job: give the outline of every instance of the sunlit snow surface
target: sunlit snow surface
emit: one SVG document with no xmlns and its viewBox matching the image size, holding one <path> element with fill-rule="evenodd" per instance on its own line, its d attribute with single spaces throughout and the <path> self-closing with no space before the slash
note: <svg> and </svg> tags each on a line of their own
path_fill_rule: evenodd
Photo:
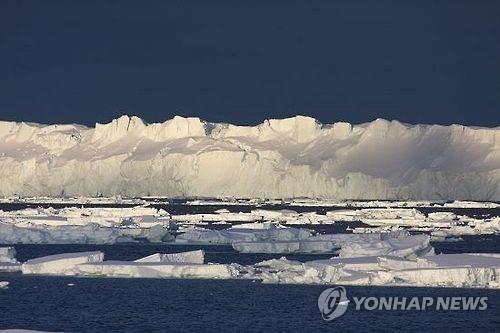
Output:
<svg viewBox="0 0 500 333">
<path fill-rule="evenodd" d="M 218 196 L 282 198 L 297 197 L 313 197 L 343 199 L 413 199 L 500 200 L 500 129 L 461 126 L 413 125 L 379 119 L 372 122 L 358 125 L 341 122 L 325 126 L 312 118 L 300 116 L 291 118 L 266 120 L 258 126 L 242 126 L 208 123 L 197 118 L 176 117 L 163 123 L 148 124 L 136 117 L 123 116 L 106 124 L 98 124 L 93 128 L 76 125 L 44 125 L 29 123 L 0 122 L 0 196 L 43 196 L 152 196 L 156 195 L 179 196 Z"/>
</svg>

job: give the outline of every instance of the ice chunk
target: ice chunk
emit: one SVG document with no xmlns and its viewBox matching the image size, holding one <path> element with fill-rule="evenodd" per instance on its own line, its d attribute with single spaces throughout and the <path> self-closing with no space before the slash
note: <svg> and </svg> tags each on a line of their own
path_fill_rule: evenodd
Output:
<svg viewBox="0 0 500 333">
<path fill-rule="evenodd" d="M 181 263 L 204 264 L 204 250 L 195 250 L 197 251 L 192 251 L 177 253 L 172 253 L 166 254 L 156 253 L 146 257 L 135 260 L 135 262 L 156 262 L 177 263 Z"/>
<path fill-rule="evenodd" d="M 4 281 L 0 281 L 0 289 L 4 289 L 8 287 L 9 283 L 10 282 Z"/>
<path fill-rule="evenodd" d="M 21 263 L 20 263 L 1 262 L 0 263 L 0 272 L 17 272 L 21 271 Z"/>
<path fill-rule="evenodd" d="M 87 252 L 67 253 L 42 257 L 29 260 L 22 264 L 22 270 L 23 274 L 34 274 L 57 275 L 74 275 L 78 270 L 78 265 L 85 263 L 91 263 L 102 262 L 104 257 L 103 253 L 99 251 L 95 251 L 93 252 Z"/>
<path fill-rule="evenodd" d="M 0 263 L 16 263 L 18 262 L 16 258 L 16 252 L 14 247 L 0 247 Z"/>
</svg>

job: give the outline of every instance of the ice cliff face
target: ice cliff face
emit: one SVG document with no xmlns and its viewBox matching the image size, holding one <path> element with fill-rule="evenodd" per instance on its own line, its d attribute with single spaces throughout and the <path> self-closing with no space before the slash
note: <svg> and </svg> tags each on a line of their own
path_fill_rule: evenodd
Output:
<svg viewBox="0 0 500 333">
<path fill-rule="evenodd" d="M 0 122 L 0 195 L 45 196 L 89 196 L 106 195 L 138 196 L 147 195 L 182 196 L 224 196 L 281 198 L 297 196 L 360 199 L 441 199 L 500 200 L 500 128 L 477 128 L 461 126 L 408 125 L 395 121 L 378 120 L 360 125 L 345 123 L 322 125 L 314 119 L 301 116 L 278 120 L 267 120 L 260 125 L 251 127 L 208 123 L 196 118 L 175 117 L 163 123 L 147 124 L 139 118 L 123 116 L 106 124 L 96 124 L 95 128 L 73 125 L 43 125 L 28 123 Z"/>
</svg>

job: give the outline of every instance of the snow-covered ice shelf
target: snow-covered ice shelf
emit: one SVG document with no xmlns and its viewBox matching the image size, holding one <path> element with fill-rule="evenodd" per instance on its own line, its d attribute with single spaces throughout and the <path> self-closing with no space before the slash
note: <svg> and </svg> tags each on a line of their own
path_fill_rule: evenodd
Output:
<svg viewBox="0 0 500 333">
<path fill-rule="evenodd" d="M 500 153 L 499 128 L 483 128 L 462 126 L 412 125 L 378 119 L 372 122 L 358 125 L 342 122 L 329 125 L 320 124 L 316 119 L 300 116 L 291 118 L 266 120 L 258 126 L 241 126 L 211 123 L 195 118 L 176 117 L 163 123 L 148 124 L 136 117 L 123 116 L 106 124 L 98 124 L 93 128 L 77 125 L 43 125 L 31 123 L 0 122 L 0 196 L 120 196 L 129 197 L 152 196 L 192 196 L 209 197 L 228 196 L 250 198 L 294 198 L 299 197 L 341 199 L 404 199 L 438 200 L 447 199 L 500 201 Z"/>
</svg>

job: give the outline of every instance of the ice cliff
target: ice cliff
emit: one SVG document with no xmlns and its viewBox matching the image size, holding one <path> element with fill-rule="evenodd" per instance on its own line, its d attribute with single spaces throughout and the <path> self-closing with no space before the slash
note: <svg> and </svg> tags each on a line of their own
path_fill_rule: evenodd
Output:
<svg viewBox="0 0 500 333">
<path fill-rule="evenodd" d="M 0 196 L 111 196 L 115 195 L 130 196 L 160 195 L 167 196 L 223 196 L 279 198 L 292 197 L 310 197 L 344 199 L 427 199 L 500 200 L 500 128 L 482 128 L 461 126 L 413 125 L 379 119 L 372 122 L 358 125 L 340 122 L 330 125 L 323 125 L 313 118 L 298 116 L 292 118 L 267 120 L 256 126 L 239 126 L 206 122 L 197 118 L 176 117 L 163 123 L 147 124 L 138 117 L 123 116 L 106 124 L 98 124 L 93 128 L 76 125 L 42 125 L 30 123 L 0 122 Z"/>
</svg>

